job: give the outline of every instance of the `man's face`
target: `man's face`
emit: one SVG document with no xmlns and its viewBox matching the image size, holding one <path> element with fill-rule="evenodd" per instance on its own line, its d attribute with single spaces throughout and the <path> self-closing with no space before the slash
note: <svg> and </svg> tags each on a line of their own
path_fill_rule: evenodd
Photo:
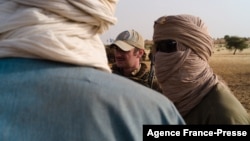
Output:
<svg viewBox="0 0 250 141">
<path fill-rule="evenodd" d="M 135 66 L 138 61 L 138 59 L 141 59 L 138 56 L 138 52 L 139 51 L 135 52 L 135 48 L 132 49 L 128 51 L 124 51 L 119 48 L 120 47 L 115 47 L 114 49 L 115 59 L 117 66 L 121 68 L 130 68 Z"/>
</svg>

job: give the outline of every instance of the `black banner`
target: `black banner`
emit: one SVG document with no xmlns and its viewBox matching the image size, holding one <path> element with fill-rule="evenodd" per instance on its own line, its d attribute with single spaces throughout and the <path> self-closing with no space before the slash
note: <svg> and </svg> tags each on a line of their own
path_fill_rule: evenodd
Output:
<svg viewBox="0 0 250 141">
<path fill-rule="evenodd" d="M 170 137 L 246 137 L 246 138 L 250 137 L 250 125 L 143 125 L 143 141 L 159 141 L 164 140 Z"/>
</svg>

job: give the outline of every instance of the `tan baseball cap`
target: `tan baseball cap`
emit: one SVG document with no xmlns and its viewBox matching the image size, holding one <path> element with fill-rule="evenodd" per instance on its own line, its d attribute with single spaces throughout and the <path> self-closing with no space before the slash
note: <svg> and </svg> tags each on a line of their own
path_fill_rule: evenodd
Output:
<svg viewBox="0 0 250 141">
<path fill-rule="evenodd" d="M 124 51 L 128 51 L 136 47 L 136 48 L 143 49 L 144 49 L 144 40 L 143 38 L 137 31 L 133 30 L 128 30 L 121 32 L 117 37 L 115 41 L 111 46 L 114 45 L 118 46 L 118 47 Z"/>
</svg>

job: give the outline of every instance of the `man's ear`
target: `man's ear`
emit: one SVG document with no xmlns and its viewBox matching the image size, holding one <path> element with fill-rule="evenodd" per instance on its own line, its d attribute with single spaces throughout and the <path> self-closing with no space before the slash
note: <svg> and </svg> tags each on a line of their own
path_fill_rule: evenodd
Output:
<svg viewBox="0 0 250 141">
<path fill-rule="evenodd" d="M 139 49 L 138 53 L 138 57 L 142 58 L 141 57 L 143 56 L 144 52 L 144 50 L 143 49 Z"/>
</svg>

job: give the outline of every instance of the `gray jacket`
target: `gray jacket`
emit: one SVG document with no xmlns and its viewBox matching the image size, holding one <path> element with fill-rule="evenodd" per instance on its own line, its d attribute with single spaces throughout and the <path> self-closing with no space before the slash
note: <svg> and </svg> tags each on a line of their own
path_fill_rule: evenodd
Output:
<svg viewBox="0 0 250 141">
<path fill-rule="evenodd" d="M 249 114 L 240 102 L 233 94 L 230 90 L 226 85 L 222 85 L 220 81 L 204 98 L 195 108 L 191 110 L 189 114 L 187 114 L 184 118 L 187 124 L 224 124 L 228 125 L 237 124 L 250 124 L 250 116 Z"/>
</svg>

